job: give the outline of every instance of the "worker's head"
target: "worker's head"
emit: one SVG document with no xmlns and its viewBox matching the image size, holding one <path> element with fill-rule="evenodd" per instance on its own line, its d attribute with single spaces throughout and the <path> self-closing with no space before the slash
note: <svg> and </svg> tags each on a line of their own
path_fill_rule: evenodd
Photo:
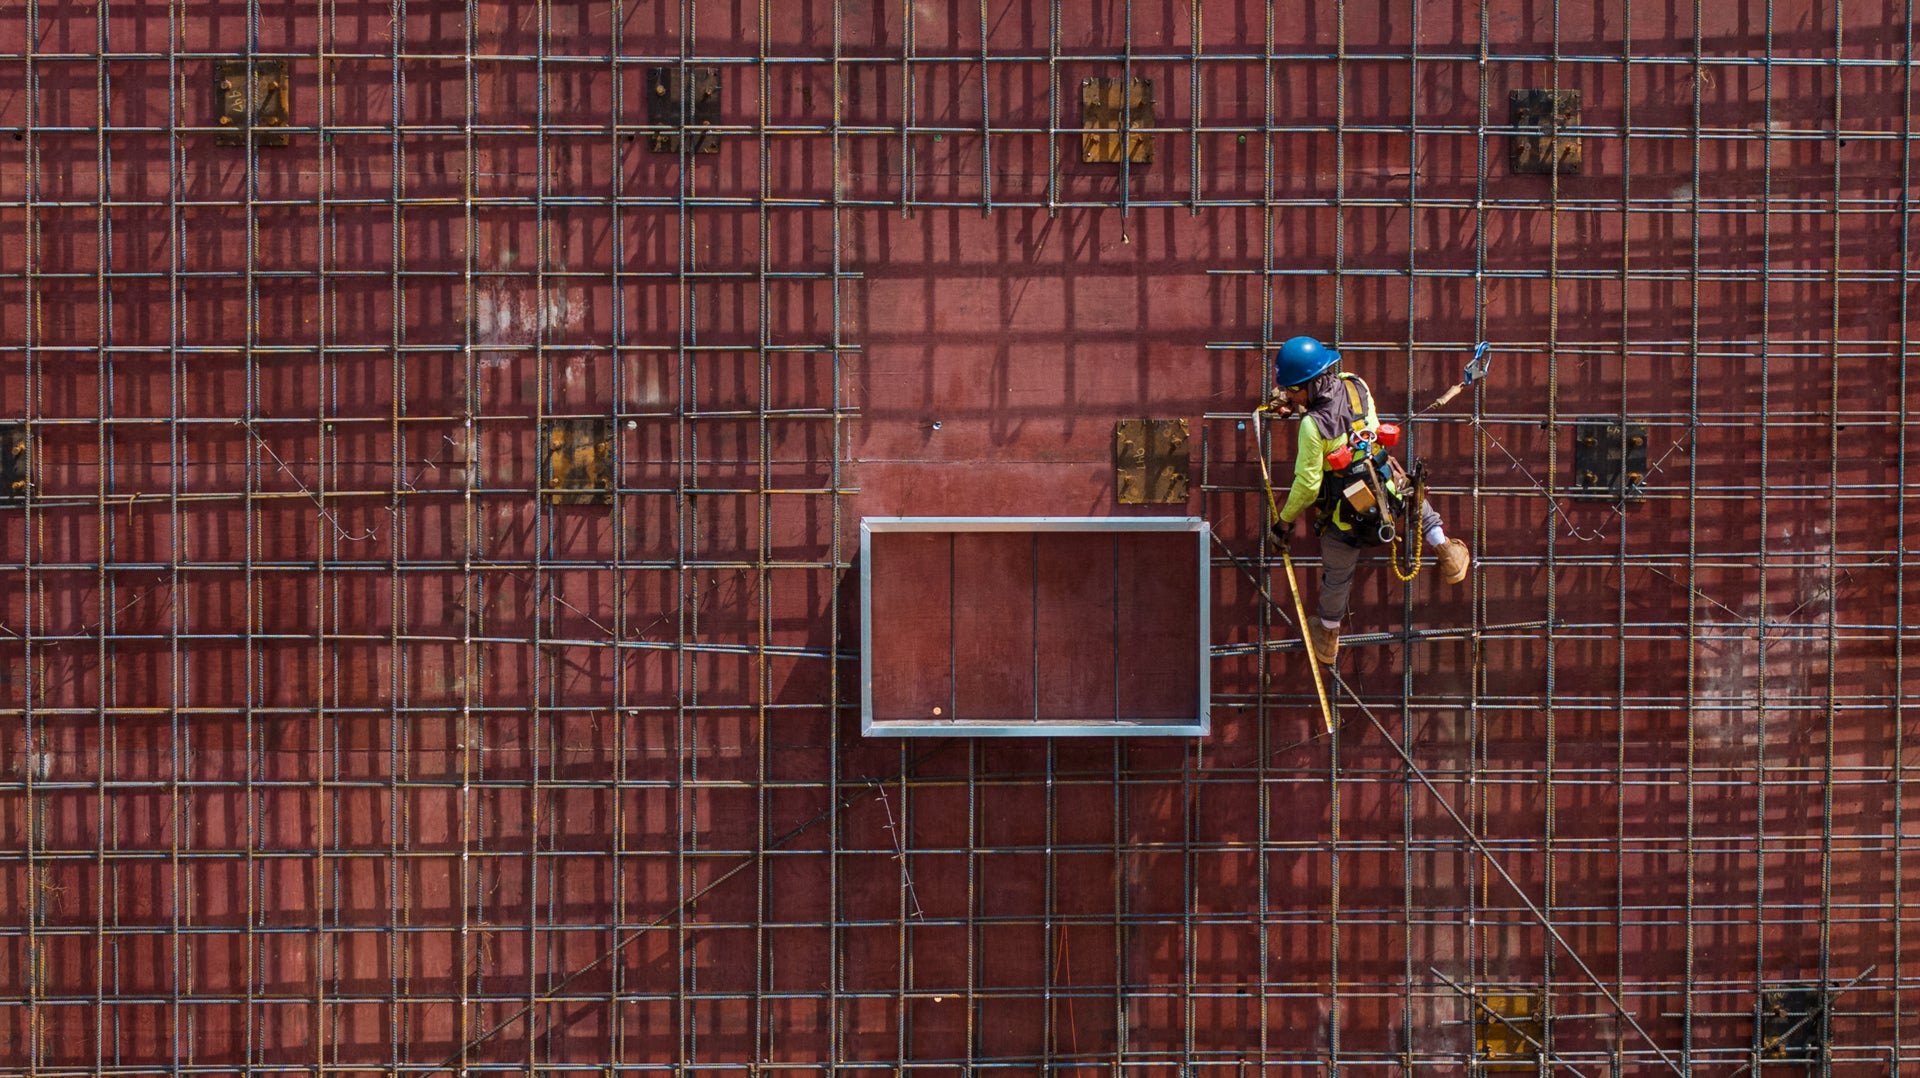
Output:
<svg viewBox="0 0 1920 1078">
<path fill-rule="evenodd" d="M 1275 385 L 1277 390 L 1290 397 L 1304 393 L 1313 379 L 1339 361 L 1339 353 L 1328 348 L 1315 338 L 1306 336 L 1295 336 L 1282 343 L 1275 364 Z"/>
</svg>

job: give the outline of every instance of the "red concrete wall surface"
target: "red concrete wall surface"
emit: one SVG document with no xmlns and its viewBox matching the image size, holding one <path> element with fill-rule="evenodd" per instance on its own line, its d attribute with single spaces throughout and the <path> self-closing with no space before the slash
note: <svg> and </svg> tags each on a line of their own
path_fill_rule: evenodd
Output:
<svg viewBox="0 0 1920 1078">
<path fill-rule="evenodd" d="M 711 0 L 23 2 L 0 8 L 0 419 L 21 433 L 31 484 L 0 509 L 0 1070 L 29 1073 L 836 1070 L 1461 1073 L 1476 1061 L 1470 994 L 1542 994 L 1554 1057 L 1587 1075 L 1743 1065 L 1765 992 L 1846 984 L 1823 1031 L 1840 1074 L 1905 1072 L 1915 1055 L 1906 735 L 1913 332 L 1911 9 L 1891 0 L 1596 4 L 1581 0 L 1267 5 L 1248 0 Z M 1213 733 L 1206 739 L 906 743 L 858 736 L 857 521 L 875 515 L 1110 515 L 1199 514 L 1213 524 Z M 1271 374 L 1270 346 L 1299 331 L 1328 339 L 1403 421 L 1452 383 L 1474 341 L 1493 343 L 1491 375 L 1454 403 L 1406 423 L 1449 527 L 1477 558 L 1464 587 L 1364 564 L 1327 736 L 1264 529 L 1251 410 Z M 291 63 L 289 147 L 216 147 L 214 61 L 253 54 Z M 1119 506 L 1110 458 L 1115 420 L 1188 418 L 1193 485 L 1186 505 Z M 1155 160 L 1121 169 L 1078 160 L 1081 80 L 1153 79 Z M 1506 170 L 1510 89 L 1580 89 L 1584 166 L 1556 178 Z M 1620 418 L 1648 427 L 1647 497 L 1625 505 L 1569 497 L 1575 423 Z M 649 68 L 721 68 L 719 153 L 650 153 Z M 612 421 L 606 501 L 543 500 L 543 424 L 556 417 Z M 1316 545 L 1300 540 L 1301 582 L 1312 599 Z"/>
</svg>

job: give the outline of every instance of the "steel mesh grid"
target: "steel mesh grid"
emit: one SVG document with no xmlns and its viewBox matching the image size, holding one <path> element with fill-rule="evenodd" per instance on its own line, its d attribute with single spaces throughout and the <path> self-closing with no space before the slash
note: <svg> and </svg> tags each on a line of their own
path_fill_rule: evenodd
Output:
<svg viewBox="0 0 1920 1078">
<path fill-rule="evenodd" d="M 1755 996 L 1777 984 L 1848 985 L 1830 1021 L 1836 1068 L 1898 1068 L 1906 1049 L 1903 678 L 1912 13 L 1904 6 L 1596 9 L 1492 4 L 1290 12 L 1247 3 L 485 5 L 47 5 L 9 12 L 4 101 L 6 394 L 32 432 L 36 487 L 7 517 L 9 752 L 6 1052 L 30 1072 L 301 1070 L 1277 1066 L 1460 1067 L 1472 994 L 1547 987 L 1552 1054 L 1577 1069 L 1745 1063 Z M 1474 339 L 1500 343 L 1502 370 L 1472 406 L 1415 429 L 1420 451 L 1453 464 L 1481 564 L 1461 633 L 1409 639 L 1407 660 L 1363 660 L 1335 740 L 1295 744 L 1311 701 L 1238 565 L 1222 556 L 1216 712 L 1240 716 L 1204 745 L 950 745 L 930 753 L 850 739 L 841 683 L 841 581 L 853 426 L 902 418 L 853 401 L 855 346 L 936 350 L 856 302 L 864 272 L 898 263 L 924 280 L 925 304 L 1011 250 L 918 241 L 1086 237 L 1096 211 L 1154 237 L 1211 291 L 1216 398 L 1253 400 L 1284 326 L 1324 324 L 1353 360 L 1405 387 L 1408 412 Z M 210 148 L 202 70 L 250 52 L 295 64 L 293 148 L 224 155 Z M 1648 422 L 1658 451 L 1648 507 L 1618 516 L 1561 495 L 1565 424 L 1594 415 Z M 1587 90 L 1587 173 L 1520 183 L 1502 175 L 1500 91 L 1522 84 Z M 1076 169 L 1072 86 L 1095 75 L 1153 78 L 1163 94 L 1154 168 Z M 646 157 L 645 70 L 719 67 L 729 116 L 713 161 Z M 610 507 L 543 505 L 533 444 L 543 419 L 580 416 L 620 424 Z M 1246 551 L 1261 524 L 1241 416 L 1206 403 L 1203 511 Z M 1396 737 L 1572 946 L 1559 949 L 1363 719 L 1400 716 Z M 1034 345 L 1127 337 L 1095 320 L 1019 326 L 1017 299 L 981 313 Z M 1079 248 L 1084 276 L 1147 279 L 1146 262 Z M 1652 1039 L 1632 1032 L 1568 957 L 1585 961 Z"/>
</svg>

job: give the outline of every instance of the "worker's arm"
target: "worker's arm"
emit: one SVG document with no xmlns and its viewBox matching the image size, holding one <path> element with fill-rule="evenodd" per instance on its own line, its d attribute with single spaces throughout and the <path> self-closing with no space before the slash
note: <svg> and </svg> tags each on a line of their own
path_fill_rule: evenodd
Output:
<svg viewBox="0 0 1920 1078">
<path fill-rule="evenodd" d="M 1279 512 L 1283 525 L 1291 526 L 1298 516 L 1317 500 L 1324 473 L 1324 445 L 1313 420 L 1309 417 L 1300 420 L 1294 467 L 1294 477 L 1285 503 Z"/>
</svg>

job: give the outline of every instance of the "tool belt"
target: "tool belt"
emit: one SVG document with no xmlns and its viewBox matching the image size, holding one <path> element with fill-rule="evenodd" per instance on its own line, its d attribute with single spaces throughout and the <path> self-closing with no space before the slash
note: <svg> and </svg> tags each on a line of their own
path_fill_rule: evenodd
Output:
<svg viewBox="0 0 1920 1078">
<path fill-rule="evenodd" d="M 1384 545 L 1393 542 L 1399 529 L 1409 525 L 1405 493 L 1409 486 L 1405 469 L 1381 447 L 1373 453 L 1328 476 L 1323 480 L 1316 506 L 1315 531 L 1323 535 L 1331 530 L 1341 540 L 1363 547 Z"/>
</svg>

